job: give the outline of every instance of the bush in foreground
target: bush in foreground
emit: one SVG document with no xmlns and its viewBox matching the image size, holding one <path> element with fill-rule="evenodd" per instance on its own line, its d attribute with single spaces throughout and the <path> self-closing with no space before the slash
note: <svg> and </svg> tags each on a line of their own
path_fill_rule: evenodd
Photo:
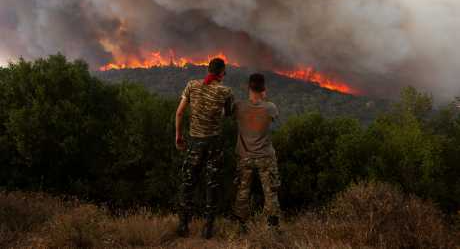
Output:
<svg viewBox="0 0 460 249">
<path fill-rule="evenodd" d="M 343 234 L 344 238 L 353 237 L 353 243 L 357 245 L 370 245 L 382 248 L 449 248 L 450 234 L 442 218 L 442 214 L 430 201 L 423 201 L 416 197 L 404 195 L 397 189 L 391 185 L 382 183 L 363 183 L 351 187 L 346 191 L 338 195 L 337 197 L 331 204 L 328 217 L 332 224 L 336 223 L 337 234 Z"/>
<path fill-rule="evenodd" d="M 118 216 L 112 216 L 103 208 L 88 204 L 66 203 L 58 199 L 40 195 L 16 193 L 8 194 L 0 193 L 0 210 L 10 210 L 8 214 L 2 212 L 0 221 L 2 234 L 6 231 L 16 235 L 8 240 L 0 240 L 0 247 L 19 248 L 458 248 L 460 244 L 459 238 L 455 236 L 456 230 L 445 222 L 439 210 L 429 202 L 423 201 L 415 197 L 403 195 L 400 191 L 390 185 L 381 183 L 362 183 L 350 187 L 339 195 L 321 211 L 300 214 L 282 224 L 283 235 L 276 235 L 269 231 L 260 216 L 251 221 L 249 235 L 242 237 L 237 236 L 237 227 L 234 222 L 224 219 L 218 219 L 216 238 L 206 242 L 199 237 L 203 222 L 199 219 L 193 220 L 191 228 L 191 237 L 186 239 L 179 238 L 173 233 L 177 221 L 175 216 L 155 214 L 145 209 Z"/>
</svg>

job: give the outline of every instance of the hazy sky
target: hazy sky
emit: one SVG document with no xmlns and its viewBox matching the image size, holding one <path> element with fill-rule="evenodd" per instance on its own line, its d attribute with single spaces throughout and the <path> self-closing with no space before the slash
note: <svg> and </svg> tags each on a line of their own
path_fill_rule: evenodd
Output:
<svg viewBox="0 0 460 249">
<path fill-rule="evenodd" d="M 396 96 L 402 86 L 411 85 L 432 93 L 438 101 L 449 100 L 460 93 L 460 51 L 457 46 L 460 42 L 460 1 L 456 0 L 230 0 L 224 1 L 203 0 L 0 0 L 0 63 L 23 56 L 29 60 L 60 51 L 71 58 L 84 58 L 94 69 L 113 60 L 113 56 L 124 56 L 145 57 L 146 51 L 175 49 L 178 54 L 194 56 L 223 50 L 243 65 L 263 69 L 294 68 L 298 65 L 309 65 L 342 79 L 369 94 L 380 96 Z"/>
</svg>

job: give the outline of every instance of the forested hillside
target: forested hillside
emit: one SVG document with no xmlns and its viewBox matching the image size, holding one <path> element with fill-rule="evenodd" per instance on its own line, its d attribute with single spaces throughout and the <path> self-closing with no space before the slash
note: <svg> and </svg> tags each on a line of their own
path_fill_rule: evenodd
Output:
<svg viewBox="0 0 460 249">
<path fill-rule="evenodd" d="M 327 117 L 333 117 L 344 116 L 356 118 L 366 124 L 368 124 L 378 116 L 378 114 L 388 110 L 389 106 L 388 101 L 372 98 L 348 95 L 322 88 L 315 84 L 289 78 L 270 72 L 263 72 L 267 77 L 270 99 L 280 107 L 282 119 L 285 121 L 288 117 L 310 111 L 315 111 L 320 112 Z M 119 83 L 125 81 L 140 83 L 152 92 L 162 95 L 177 98 L 189 80 L 204 78 L 206 71 L 206 67 L 200 66 L 189 65 L 183 68 L 171 66 L 169 67 L 156 67 L 148 69 L 134 69 L 112 70 L 101 72 L 94 72 L 94 74 L 101 79 L 113 83 Z M 247 68 L 234 67 L 230 66 L 227 70 L 227 75 L 225 79 L 225 84 L 233 88 L 237 99 L 246 98 L 247 94 L 247 80 L 249 75 L 254 72 Z"/>
</svg>

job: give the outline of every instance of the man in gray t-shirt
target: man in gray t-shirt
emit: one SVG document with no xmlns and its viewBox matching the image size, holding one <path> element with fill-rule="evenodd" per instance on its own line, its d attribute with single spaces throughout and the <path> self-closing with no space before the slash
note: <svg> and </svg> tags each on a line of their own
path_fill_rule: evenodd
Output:
<svg viewBox="0 0 460 249">
<path fill-rule="evenodd" d="M 236 102 L 234 111 L 238 124 L 238 133 L 237 152 L 239 159 L 237 170 L 237 178 L 238 186 L 237 195 L 234 208 L 234 212 L 240 222 L 240 230 L 246 233 L 246 222 L 249 216 L 249 211 L 250 189 L 252 180 L 253 172 L 258 171 L 264 192 L 264 214 L 268 216 L 267 221 L 270 226 L 278 230 L 280 210 L 278 198 L 278 191 L 280 184 L 277 162 L 271 139 L 271 128 L 274 122 L 278 120 L 279 113 L 275 104 L 266 101 L 266 97 L 265 80 L 263 74 L 252 74 L 249 80 L 249 100 Z"/>
<path fill-rule="evenodd" d="M 277 107 L 273 103 L 264 101 L 263 99 L 254 101 L 248 100 L 236 103 L 235 108 L 235 113 L 238 123 L 239 133 L 238 135 L 237 150 L 238 155 L 242 158 L 249 158 L 272 157 L 276 155 L 271 141 L 271 130 L 270 128 L 279 116 Z"/>
</svg>

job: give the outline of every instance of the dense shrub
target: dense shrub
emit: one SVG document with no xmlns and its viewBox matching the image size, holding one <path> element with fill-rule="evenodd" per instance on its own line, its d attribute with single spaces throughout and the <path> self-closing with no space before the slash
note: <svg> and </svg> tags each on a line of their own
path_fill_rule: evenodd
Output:
<svg viewBox="0 0 460 249">
<path fill-rule="evenodd" d="M 90 75 L 86 64 L 79 61 L 71 63 L 60 55 L 31 62 L 21 61 L 2 70 L 1 86 L 0 135 L 1 146 L 0 161 L 5 169 L 0 172 L 1 185 L 11 188 L 37 189 L 74 194 L 103 201 L 111 200 L 114 204 L 123 203 L 149 202 L 164 206 L 171 204 L 170 196 L 174 196 L 179 157 L 172 143 L 174 102 L 147 93 L 143 87 L 127 84 L 115 86 L 106 86 Z"/>
<path fill-rule="evenodd" d="M 430 202 L 423 201 L 416 197 L 405 195 L 392 185 L 381 183 L 374 183 L 370 182 L 351 186 L 347 191 L 340 193 L 334 201 L 330 204 L 329 213 L 329 220 L 343 223 L 336 228 L 345 236 L 354 236 L 356 245 L 370 245 L 382 248 L 449 248 L 453 247 L 451 235 L 440 211 Z"/>
<path fill-rule="evenodd" d="M 436 118 L 427 119 L 434 114 L 429 109 L 431 109 L 431 98 L 426 95 L 417 93 L 414 89 L 409 87 L 403 90 L 401 100 L 396 106 L 393 112 L 383 115 L 375 121 L 366 131 L 365 142 L 372 151 L 367 168 L 371 178 L 390 182 L 399 186 L 406 191 L 426 198 L 430 198 L 441 204 L 446 209 L 454 211 L 460 206 L 460 174 L 458 161 L 460 157 L 459 142 L 459 132 L 460 116 L 458 112 L 451 110 L 447 119 L 441 110 Z M 441 126 L 449 127 L 443 130 Z"/>
<path fill-rule="evenodd" d="M 362 136 L 360 126 L 355 120 L 346 118 L 326 119 L 317 113 L 292 118 L 277 132 L 274 138 L 274 144 L 277 150 L 282 182 L 282 198 L 284 205 L 302 205 L 325 200 L 344 187 L 352 180 L 364 175 L 363 168 L 359 161 L 353 161 L 353 155 L 349 155 L 348 149 L 359 145 L 358 139 Z"/>
<path fill-rule="evenodd" d="M 439 209 L 429 201 L 424 201 L 414 196 L 405 194 L 390 184 L 377 182 L 362 182 L 352 185 L 335 197 L 320 213 L 312 212 L 302 215 L 297 219 L 292 229 L 294 238 L 303 238 L 303 248 L 404 248 L 456 248 L 460 242 L 455 232 L 445 221 Z"/>
</svg>

